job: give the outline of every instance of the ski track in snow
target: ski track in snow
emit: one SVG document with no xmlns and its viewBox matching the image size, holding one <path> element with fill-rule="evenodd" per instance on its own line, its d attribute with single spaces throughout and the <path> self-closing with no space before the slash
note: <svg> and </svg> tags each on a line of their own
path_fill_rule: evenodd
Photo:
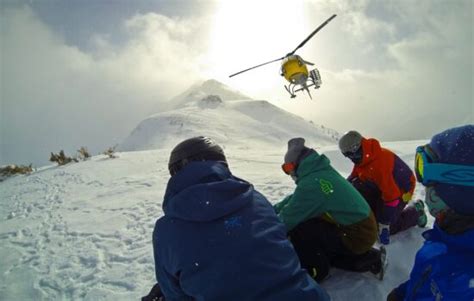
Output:
<svg viewBox="0 0 474 301">
<path fill-rule="evenodd" d="M 0 184 L 0 197 L 3 201 L 0 210 L 0 254 L 2 261 L 0 268 L 0 300 L 136 300 L 148 292 L 154 282 L 154 263 L 152 251 L 151 238 L 155 221 L 162 215 L 161 203 L 168 177 L 167 164 L 169 149 L 139 152 L 121 153 L 117 159 L 106 159 L 102 156 L 95 157 L 88 161 L 50 168 L 36 172 L 28 176 L 17 176 Z M 366 301 L 370 290 L 370 300 L 384 300 L 388 291 L 407 277 L 416 251 L 421 244 L 420 234 L 423 229 L 413 229 L 393 237 L 394 242 L 388 248 L 389 267 L 386 278 L 382 283 L 369 274 L 356 274 L 333 269 L 330 278 L 323 284 L 334 300 L 346 300 L 350 297 Z M 241 151 L 237 155 L 228 150 L 229 164 L 235 175 L 249 181 L 273 203 L 280 200 L 294 189 L 294 183 L 279 170 L 283 154 L 274 151 L 262 152 Z M 349 166 L 333 148 L 327 148 L 327 155 L 335 162 L 334 166 Z M 417 187 L 417 196 L 422 196 L 422 189 Z M 412 164 L 412 159 L 407 159 L 408 164 Z M 342 174 L 349 172 L 346 167 Z"/>
</svg>

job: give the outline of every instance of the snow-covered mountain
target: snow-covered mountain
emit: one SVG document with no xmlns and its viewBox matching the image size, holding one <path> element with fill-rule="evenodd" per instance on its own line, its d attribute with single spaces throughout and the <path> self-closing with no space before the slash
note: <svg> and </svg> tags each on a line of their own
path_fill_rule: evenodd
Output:
<svg viewBox="0 0 474 301">
<path fill-rule="evenodd" d="M 264 144 L 277 148 L 284 148 L 289 139 L 297 136 L 306 138 L 309 146 L 318 147 L 335 143 L 339 136 L 337 132 L 319 125 L 283 110 L 264 100 L 253 100 L 237 92 L 214 80 L 209 80 L 200 85 L 195 85 L 179 96 L 174 99 L 177 108 L 151 116 L 140 123 L 118 148 L 123 151 L 146 150 L 160 148 L 169 148 L 186 138 L 202 135 L 209 136 L 222 145 L 249 149 L 256 145 Z"/>
<path fill-rule="evenodd" d="M 238 99 L 243 100 L 250 100 L 251 98 L 245 95 L 238 91 L 233 89 L 214 79 L 210 79 L 205 81 L 196 83 L 186 90 L 180 94 L 174 97 L 168 102 L 168 106 L 172 109 L 177 109 L 181 108 L 189 103 L 202 99 L 209 95 L 218 95 L 223 101 L 236 100 Z"/>
<path fill-rule="evenodd" d="M 162 200 L 169 176 L 167 168 L 169 149 L 117 153 L 118 158 L 110 159 L 102 155 L 94 157 L 87 161 L 60 166 L 47 166 L 27 176 L 17 176 L 0 183 L 0 300 L 138 300 L 147 293 L 155 281 L 152 247 L 152 233 L 155 221 L 163 215 Z M 383 301 L 390 290 L 408 278 L 416 250 L 422 245 L 421 228 L 413 228 L 391 237 L 391 243 L 387 248 L 389 264 L 384 281 L 379 281 L 370 273 L 355 273 L 332 269 L 330 278 L 322 284 L 334 301 L 359 300 Z M 285 151 L 272 148 L 265 148 L 265 144 L 254 144 L 250 150 L 225 150 L 232 172 L 237 176 L 248 180 L 273 203 L 281 200 L 294 189 L 294 182 L 279 169 Z M 319 149 L 330 158 L 333 166 L 345 176 L 350 172 L 351 164 L 333 145 Z M 415 147 L 427 141 L 408 141 L 384 145 L 394 150 L 412 167 Z M 415 191 L 415 198 L 423 197 L 424 192 L 419 185 Z"/>
</svg>

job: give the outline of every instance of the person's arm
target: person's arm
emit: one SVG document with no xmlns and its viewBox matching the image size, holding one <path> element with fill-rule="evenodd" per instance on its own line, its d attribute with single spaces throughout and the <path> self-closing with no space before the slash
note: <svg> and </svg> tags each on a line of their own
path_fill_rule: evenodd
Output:
<svg viewBox="0 0 474 301">
<path fill-rule="evenodd" d="M 160 285 L 161 290 L 166 301 L 190 301 L 194 300 L 194 299 L 186 295 L 180 286 L 177 278 L 171 275 L 166 271 L 164 267 L 155 264 L 155 271 L 157 280 Z"/>
<path fill-rule="evenodd" d="M 380 166 L 375 179 L 375 183 L 381 192 L 381 200 L 384 204 L 381 216 L 379 216 L 378 222 L 382 224 L 389 225 L 392 221 L 397 210 L 399 202 L 403 202 L 402 198 L 402 194 L 393 176 L 393 172 L 388 167 L 384 166 Z"/>
<path fill-rule="evenodd" d="M 287 228 L 288 232 L 302 222 L 313 216 L 318 216 L 324 214 L 324 201 L 320 190 L 318 190 L 319 187 L 310 183 L 302 184 L 297 186 L 294 193 L 285 205 L 285 206 L 281 208 L 278 215 Z"/>
<path fill-rule="evenodd" d="M 158 228 L 158 222 L 153 233 L 153 249 L 154 253 L 155 269 L 156 279 L 162 292 L 164 296 L 166 301 L 178 301 L 193 300 L 191 297 L 187 296 L 181 288 L 179 283 L 179 279 L 174 275 L 168 272 L 165 267 L 165 263 L 166 261 L 170 262 L 171 261 L 168 255 L 163 253 L 161 249 L 160 249 L 157 226 Z"/>
<path fill-rule="evenodd" d="M 284 206 L 290 201 L 293 195 L 291 194 L 287 196 L 283 199 L 283 200 L 273 206 L 275 210 L 275 211 L 278 215 L 279 213 Z"/>
<path fill-rule="evenodd" d="M 354 166 L 350 175 L 347 177 L 347 181 L 352 182 L 356 177 L 357 179 L 356 167 Z"/>
</svg>

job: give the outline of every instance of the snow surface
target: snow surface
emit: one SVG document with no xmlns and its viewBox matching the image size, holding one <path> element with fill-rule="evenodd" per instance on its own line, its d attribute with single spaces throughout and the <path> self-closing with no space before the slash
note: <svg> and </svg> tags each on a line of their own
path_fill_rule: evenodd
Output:
<svg viewBox="0 0 474 301">
<path fill-rule="evenodd" d="M 155 282 L 151 238 L 155 221 L 163 214 L 161 207 L 165 188 L 169 177 L 167 167 L 170 149 L 153 150 L 118 153 L 119 158 L 113 159 L 100 155 L 83 162 L 60 166 L 45 167 L 27 176 L 17 176 L 0 183 L 0 300 L 137 300 L 148 291 Z M 384 300 L 387 293 L 394 287 L 406 279 L 413 263 L 415 254 L 421 245 L 423 229 L 414 228 L 392 237 L 392 243 L 387 247 L 389 264 L 385 280 L 379 281 L 370 273 L 353 273 L 335 269 L 331 269 L 331 278 L 322 284 L 334 300 Z M 294 183 L 280 169 L 286 142 L 282 140 L 272 148 L 268 148 L 266 143 L 252 144 L 246 149 L 231 147 L 225 150 L 233 173 L 249 181 L 273 203 L 279 201 L 294 190 Z M 414 149 L 424 141 L 389 142 L 385 145 L 397 152 L 409 165 L 413 166 Z M 351 163 L 341 156 L 335 144 L 318 149 L 329 156 L 335 168 L 346 176 L 351 170 Z M 415 197 L 423 197 L 423 188 L 418 186 L 415 193 Z M 241 103 L 235 103 L 236 108 L 246 111 L 250 108 Z M 430 217 L 429 226 L 434 221 Z"/>
<path fill-rule="evenodd" d="M 167 166 L 170 150 L 182 140 L 193 136 L 204 135 L 212 138 L 224 147 L 232 172 L 249 181 L 273 203 L 278 202 L 294 190 L 294 182 L 280 170 L 288 139 L 295 137 L 305 137 L 308 145 L 329 156 L 334 167 L 347 177 L 352 167 L 351 163 L 341 155 L 336 146 L 339 133 L 285 111 L 263 100 L 254 100 L 214 80 L 209 80 L 193 86 L 170 101 L 171 110 L 153 115 L 140 123 L 119 148 L 118 158 L 112 159 L 102 155 L 93 157 L 87 161 L 61 166 L 44 167 L 27 176 L 17 176 L 0 183 L 0 300 L 137 300 L 148 292 L 155 282 L 151 238 L 155 222 L 162 214 L 162 199 L 169 177 Z M 384 281 L 379 281 L 370 273 L 360 274 L 333 269 L 330 278 L 322 284 L 334 300 L 348 300 L 352 298 L 363 300 L 384 300 L 389 291 L 407 278 L 417 249 L 421 246 L 423 229 L 413 228 L 394 237 L 387 249 L 390 264 Z M 414 149 L 425 141 L 407 141 L 385 144 L 413 167 Z M 418 186 L 415 197 L 423 197 L 423 190 Z"/>
</svg>

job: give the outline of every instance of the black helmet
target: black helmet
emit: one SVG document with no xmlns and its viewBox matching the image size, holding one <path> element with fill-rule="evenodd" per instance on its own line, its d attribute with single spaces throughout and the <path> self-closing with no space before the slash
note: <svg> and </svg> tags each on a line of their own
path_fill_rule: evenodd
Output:
<svg viewBox="0 0 474 301">
<path fill-rule="evenodd" d="M 168 166 L 171 177 L 175 174 L 191 161 L 221 161 L 226 162 L 226 158 L 223 149 L 210 138 L 202 136 L 198 136 L 183 141 L 174 147 L 171 153 Z"/>
</svg>

